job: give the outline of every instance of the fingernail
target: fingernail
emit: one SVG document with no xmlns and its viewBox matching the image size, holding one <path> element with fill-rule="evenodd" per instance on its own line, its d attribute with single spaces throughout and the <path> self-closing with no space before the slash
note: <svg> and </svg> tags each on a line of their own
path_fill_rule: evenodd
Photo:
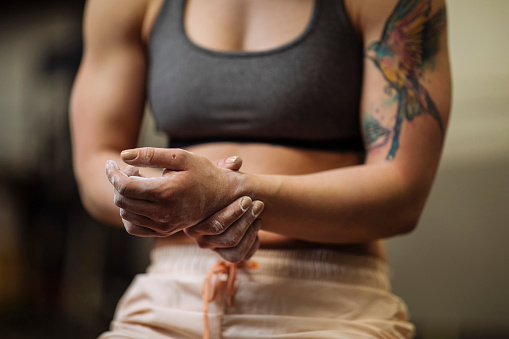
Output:
<svg viewBox="0 0 509 339">
<path fill-rule="evenodd" d="M 252 199 L 249 197 L 244 197 L 240 202 L 241 209 L 245 212 L 248 209 L 252 202 Z"/>
<path fill-rule="evenodd" d="M 231 164 L 235 163 L 236 159 L 237 161 L 238 156 L 233 156 L 228 158 L 224 161 L 227 163 Z"/>
<path fill-rule="evenodd" d="M 121 152 L 121 156 L 122 160 L 132 160 L 136 158 L 138 154 L 136 149 L 128 149 L 130 150 L 125 150 Z"/>
<path fill-rule="evenodd" d="M 259 201 L 255 201 L 253 207 L 252 212 L 255 217 L 258 217 L 260 215 L 264 208 L 264 206 L 263 202 Z"/>
</svg>

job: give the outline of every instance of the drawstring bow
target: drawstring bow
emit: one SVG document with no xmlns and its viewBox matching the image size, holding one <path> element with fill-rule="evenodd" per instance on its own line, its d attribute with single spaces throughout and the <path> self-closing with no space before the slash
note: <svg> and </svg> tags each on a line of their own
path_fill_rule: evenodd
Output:
<svg viewBox="0 0 509 339">
<path fill-rule="evenodd" d="M 217 274 L 225 274 L 227 277 L 227 303 L 228 307 L 233 306 L 233 299 L 235 291 L 235 282 L 238 268 L 246 268 L 254 270 L 258 268 L 258 263 L 254 261 L 236 263 L 232 263 L 224 261 L 219 261 L 213 265 L 205 277 L 202 292 L 202 296 L 204 303 L 204 339 L 209 339 L 210 335 L 208 312 L 208 305 L 215 299 L 218 286 Z"/>
</svg>

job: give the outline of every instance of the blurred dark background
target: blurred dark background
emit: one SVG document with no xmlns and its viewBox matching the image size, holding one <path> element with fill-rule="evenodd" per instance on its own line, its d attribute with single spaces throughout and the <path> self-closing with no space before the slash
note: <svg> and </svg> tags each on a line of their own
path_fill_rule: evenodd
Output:
<svg viewBox="0 0 509 339">
<path fill-rule="evenodd" d="M 81 206 L 72 170 L 70 138 L 68 124 L 68 96 L 81 58 L 81 25 L 84 0 L 72 1 L 43 1 L 3 2 L 0 6 L 0 246 L 0 338 L 95 338 L 108 328 L 117 301 L 135 274 L 144 270 L 148 262 L 148 242 L 127 235 L 123 230 L 103 225 L 91 219 Z"/>
<path fill-rule="evenodd" d="M 0 4 L 0 338 L 30 339 L 35 338 L 95 338 L 108 328 L 116 303 L 135 274 L 143 271 L 148 263 L 150 240 L 131 237 L 122 230 L 100 224 L 89 217 L 81 206 L 72 172 L 70 139 L 68 124 L 68 98 L 81 53 L 81 19 L 84 1 L 44 1 L 4 2 Z M 441 168 L 419 227 L 412 235 L 388 241 L 394 291 L 406 300 L 418 329 L 418 338 L 509 338 L 509 207 L 509 65 L 507 61 L 509 42 L 505 36 L 509 28 L 509 2 L 505 0 L 449 0 L 450 42 L 454 84 L 453 111 Z M 167 141 L 152 132 L 153 123 L 147 118 L 139 144 L 161 146 Z"/>
</svg>

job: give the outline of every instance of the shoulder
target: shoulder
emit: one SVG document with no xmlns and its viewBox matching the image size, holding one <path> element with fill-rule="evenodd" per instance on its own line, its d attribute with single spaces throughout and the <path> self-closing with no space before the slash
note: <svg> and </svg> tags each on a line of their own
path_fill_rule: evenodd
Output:
<svg viewBox="0 0 509 339">
<path fill-rule="evenodd" d="M 437 12 L 446 8 L 445 0 L 344 0 L 345 6 L 353 24 L 356 29 L 366 42 L 380 38 L 380 34 L 384 29 L 388 21 L 395 16 L 402 18 L 406 15 L 412 15 L 412 11 L 415 13 L 423 9 L 427 12 L 428 18 L 433 16 Z"/>
<path fill-rule="evenodd" d="M 106 1 L 98 0 L 88 0 L 85 7 L 84 18 L 84 32 L 85 48 L 90 47 L 98 47 L 106 49 L 109 47 L 115 47 L 116 44 L 135 43 L 141 41 L 143 22 L 149 4 L 151 0 L 110 0 Z"/>
</svg>

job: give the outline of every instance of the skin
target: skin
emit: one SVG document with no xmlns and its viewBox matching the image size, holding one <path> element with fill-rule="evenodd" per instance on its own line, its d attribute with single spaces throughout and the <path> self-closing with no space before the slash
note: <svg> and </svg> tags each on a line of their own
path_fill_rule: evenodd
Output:
<svg viewBox="0 0 509 339">
<path fill-rule="evenodd" d="M 106 3 L 89 0 L 85 19 L 85 55 L 74 87 L 71 105 L 75 169 L 85 206 L 98 218 L 116 224 L 124 224 L 128 232 L 136 235 L 161 237 L 156 246 L 191 243 L 220 252 L 228 261 L 237 262 L 249 257 L 259 247 L 333 247 L 339 250 L 385 257 L 379 240 L 406 233 L 415 228 L 435 176 L 450 108 L 450 79 L 445 27 L 440 34 L 432 68 L 422 67 L 423 71 L 415 75 L 419 90 L 425 89 L 438 113 L 442 129 L 437 126 L 437 117 L 419 107 L 411 113 L 419 117 L 395 124 L 400 109 L 384 69 L 367 56 L 365 62 L 360 118 L 368 151 L 362 163 L 357 154 L 314 151 L 261 144 L 214 143 L 194 146 L 185 151 L 176 149 L 137 149 L 132 160 L 124 159 L 126 164 L 143 168 L 144 180 L 131 166 L 123 171 L 114 164 L 121 164 L 120 151 L 135 147 L 144 102 L 146 66 L 145 45 L 161 1 L 115 0 Z M 187 34 L 196 44 L 217 50 L 261 50 L 276 47 L 298 35 L 305 26 L 310 14 L 311 0 L 251 1 L 191 0 L 186 12 L 185 23 Z M 351 21 L 364 42 L 367 55 L 373 43 L 381 41 L 388 20 L 399 2 L 393 1 L 358 0 L 345 2 Z M 243 160 L 242 170 L 218 167 L 213 160 L 226 158 L 238 154 Z M 252 215 L 253 204 L 244 212 L 238 203 L 246 196 L 264 203 L 263 214 Z M 431 14 L 444 7 L 443 0 L 430 2 Z M 396 135 L 398 144 L 397 150 L 390 149 Z M 107 178 L 102 171 L 106 162 Z M 166 168 L 163 174 L 154 168 Z M 281 12 L 289 13 L 282 19 Z M 106 178 L 114 185 L 113 191 Z"/>
<path fill-rule="evenodd" d="M 143 213 L 147 213 L 148 217 L 129 212 L 129 202 L 124 196 L 130 193 L 122 191 L 127 183 L 127 177 L 143 189 L 135 188 L 135 195 L 141 191 L 149 189 L 151 193 L 149 199 L 156 197 L 156 201 L 149 201 L 152 205 L 163 202 L 152 194 L 154 189 L 163 194 L 169 190 L 159 178 L 145 178 L 140 172 L 138 167 L 128 165 L 122 172 L 114 161 L 108 161 L 106 167 L 109 180 L 115 187 L 115 204 L 120 207 L 120 215 L 126 231 L 133 235 L 144 237 L 166 237 L 182 230 L 202 248 L 207 248 L 215 251 L 225 259 L 231 262 L 238 262 L 249 259 L 261 245 L 257 234 L 261 227 L 261 220 L 256 218 L 263 212 L 264 204 L 260 201 L 253 201 L 248 196 L 241 197 L 204 220 L 197 222 L 193 222 L 189 214 L 185 214 L 184 225 L 180 227 L 175 219 L 168 219 L 169 215 L 175 214 L 170 211 L 171 207 L 153 207 L 145 208 Z M 242 158 L 234 156 L 229 158 L 216 161 L 214 165 L 221 169 L 237 171 L 242 165 Z M 147 204 L 146 200 L 134 203 L 137 207 Z M 169 175 L 170 171 L 164 171 L 163 178 Z M 189 208 L 191 204 L 184 203 L 185 208 Z M 163 215 L 157 215 L 160 211 Z"/>
</svg>

